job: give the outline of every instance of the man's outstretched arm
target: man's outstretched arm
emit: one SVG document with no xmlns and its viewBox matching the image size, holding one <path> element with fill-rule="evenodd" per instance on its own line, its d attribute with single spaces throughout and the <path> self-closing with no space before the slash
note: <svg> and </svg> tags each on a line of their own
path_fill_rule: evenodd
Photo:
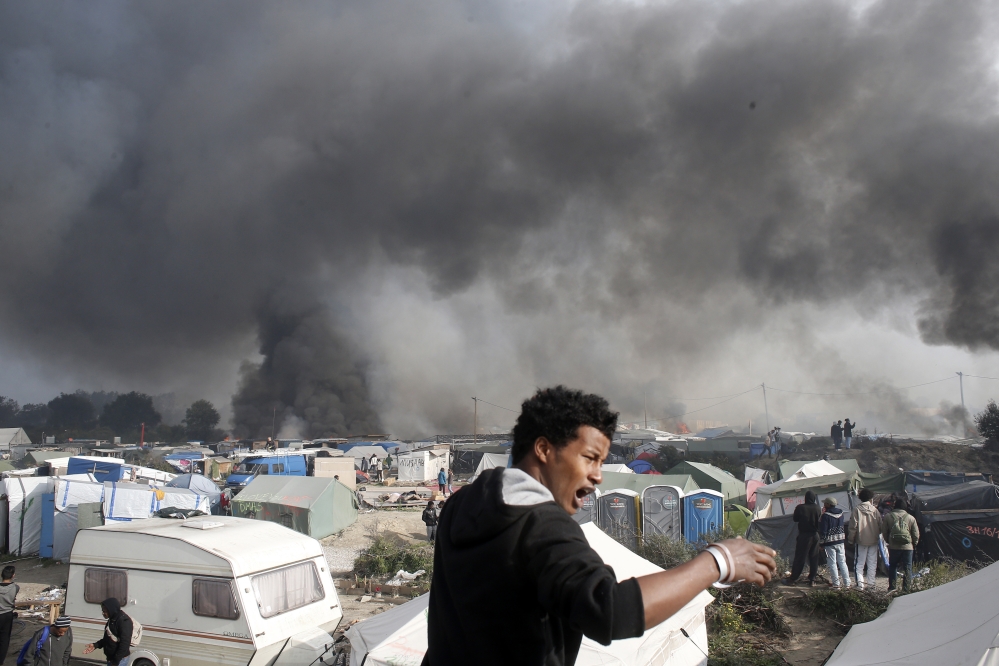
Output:
<svg viewBox="0 0 999 666">
<path fill-rule="evenodd" d="M 638 578 L 645 612 L 645 628 L 649 629 L 661 623 L 676 613 L 701 592 L 719 580 L 719 569 L 715 559 L 710 553 L 702 552 L 691 560 L 672 569 Z M 734 561 L 735 571 L 730 580 L 743 581 L 762 586 L 772 578 L 776 570 L 775 552 L 772 548 L 741 539 L 733 539 L 722 542 L 728 549 Z"/>
</svg>

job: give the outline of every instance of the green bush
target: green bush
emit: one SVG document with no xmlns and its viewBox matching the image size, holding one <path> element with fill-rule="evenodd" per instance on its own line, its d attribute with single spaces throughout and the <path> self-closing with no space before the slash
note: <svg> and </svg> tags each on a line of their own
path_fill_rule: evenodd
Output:
<svg viewBox="0 0 999 666">
<path fill-rule="evenodd" d="M 808 593 L 797 601 L 804 608 L 846 626 L 872 621 L 885 612 L 892 600 L 892 596 L 882 591 L 849 589 L 847 590 L 819 590 Z"/>
<path fill-rule="evenodd" d="M 914 579 L 912 587 L 913 592 L 925 590 L 962 578 L 980 569 L 983 565 L 978 563 L 970 563 L 947 559 L 940 559 L 913 566 L 915 572 L 929 567 L 929 572 Z"/>
<path fill-rule="evenodd" d="M 665 569 L 673 568 L 690 560 L 697 554 L 697 549 L 682 539 L 678 540 L 662 535 L 648 535 L 640 542 L 638 554 L 653 563 Z"/>
<path fill-rule="evenodd" d="M 400 569 L 411 573 L 421 569 L 426 570 L 425 580 L 430 580 L 433 570 L 433 548 L 430 544 L 414 545 L 394 542 L 382 537 L 377 537 L 370 547 L 361 553 L 356 559 L 354 565 L 354 570 L 357 575 L 370 577 L 394 575 Z"/>
</svg>

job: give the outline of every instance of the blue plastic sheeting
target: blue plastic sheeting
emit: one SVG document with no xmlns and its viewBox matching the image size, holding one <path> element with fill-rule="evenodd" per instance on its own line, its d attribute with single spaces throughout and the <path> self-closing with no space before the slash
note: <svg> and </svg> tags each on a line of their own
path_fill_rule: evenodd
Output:
<svg viewBox="0 0 999 666">
<path fill-rule="evenodd" d="M 119 460 L 98 461 L 78 458 L 74 457 L 70 459 L 67 469 L 67 475 L 92 473 L 98 482 L 112 481 L 113 482 L 122 480 L 124 469 L 123 461 Z"/>
<path fill-rule="evenodd" d="M 53 558 L 54 534 L 55 497 L 54 493 L 47 493 L 42 495 L 41 531 L 41 535 L 39 551 L 39 557 L 46 558 Z"/>
<path fill-rule="evenodd" d="M 653 469 L 652 464 L 645 460 L 637 460 L 627 463 L 627 467 L 628 467 L 638 474 L 642 474 L 647 472 Z"/>
</svg>

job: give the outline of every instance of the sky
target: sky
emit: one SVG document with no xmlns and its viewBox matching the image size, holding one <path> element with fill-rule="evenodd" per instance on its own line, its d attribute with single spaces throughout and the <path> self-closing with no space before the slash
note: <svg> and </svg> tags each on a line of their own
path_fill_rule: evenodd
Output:
<svg viewBox="0 0 999 666">
<path fill-rule="evenodd" d="M 196 3 L 6 3 L 0 12 L 0 393 L 28 403 L 73 390 L 136 390 L 213 400 L 237 435 L 258 436 L 276 426 L 306 436 L 388 433 L 405 438 L 472 430 L 472 395 L 507 409 L 481 404 L 480 425 L 504 429 L 534 388 L 560 383 L 604 394 L 625 420 L 668 416 L 811 430 L 849 416 L 865 427 L 902 432 L 955 431 L 959 424 L 945 418 L 961 400 L 955 372 L 999 378 L 999 188 L 999 61 L 995 2 L 745 0 L 737 2 L 494 2 Z M 964 399 L 973 412 L 999 391 L 999 381 L 966 378 Z"/>
</svg>

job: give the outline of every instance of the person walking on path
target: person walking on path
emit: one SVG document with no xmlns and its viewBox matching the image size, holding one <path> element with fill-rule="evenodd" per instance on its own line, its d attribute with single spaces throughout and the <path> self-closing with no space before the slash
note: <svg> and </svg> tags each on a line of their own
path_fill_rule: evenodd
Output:
<svg viewBox="0 0 999 666">
<path fill-rule="evenodd" d="M 378 460 L 376 454 L 372 453 L 368 464 L 369 472 L 373 480 L 380 481 L 380 475 L 378 470 L 377 465 Z"/>
<path fill-rule="evenodd" d="M 852 434 L 857 424 L 851 422 L 849 418 L 847 418 L 843 425 L 844 449 L 851 449 L 852 438 Z"/>
<path fill-rule="evenodd" d="M 843 432 L 842 425 L 842 421 L 838 422 L 834 422 L 831 428 L 831 437 L 833 441 L 834 446 L 836 450 L 840 450 L 842 443 L 842 436 Z"/>
<path fill-rule="evenodd" d="M 819 550 L 819 543 L 818 530 L 822 514 L 817 504 L 817 497 L 815 493 L 809 490 L 805 496 L 804 504 L 798 505 L 793 514 L 793 521 L 799 525 L 791 576 L 782 582 L 788 585 L 795 585 L 803 571 L 806 560 L 809 566 L 808 585 L 813 585 L 818 566 Z"/>
<path fill-rule="evenodd" d="M 0 585 L 0 666 L 4 663 L 9 647 L 14 617 L 15 601 L 20 587 L 13 581 L 15 574 L 15 566 L 9 565 L 4 567 L 0 575 L 1 580 Z"/>
<path fill-rule="evenodd" d="M 422 513 L 422 519 L 426 526 L 428 540 L 431 544 L 435 543 L 438 519 L 438 512 L 432 499 Z"/>
<path fill-rule="evenodd" d="M 377 476 L 378 481 L 382 482 L 384 478 L 383 475 L 383 464 L 382 460 L 375 458 L 375 468 Z"/>
<path fill-rule="evenodd" d="M 391 471 L 392 459 L 391 454 L 388 454 L 384 460 L 384 464 L 385 476 L 387 477 L 390 475 Z"/>
<path fill-rule="evenodd" d="M 872 588 L 875 584 L 879 543 L 882 531 L 882 516 L 872 502 L 874 493 L 865 487 L 858 494 L 861 504 L 852 511 L 847 527 L 847 541 L 855 547 L 856 557 L 855 571 L 857 588 L 862 591 L 865 586 L 864 570 L 866 565 L 866 584 Z"/>
<path fill-rule="evenodd" d="M 84 655 L 91 654 L 96 648 L 101 648 L 104 652 L 108 666 L 117 666 L 124 659 L 130 655 L 131 640 L 133 631 L 133 623 L 130 617 L 121 610 L 120 603 L 116 598 L 109 598 L 101 602 L 102 613 L 107 620 L 103 637 L 99 640 L 85 646 L 83 650 Z"/>
<path fill-rule="evenodd" d="M 837 500 L 833 497 L 826 497 L 823 501 L 824 512 L 820 521 L 819 536 L 826 554 L 827 562 L 831 578 L 830 586 L 839 589 L 849 588 L 851 584 L 850 576 L 845 554 L 845 516 L 843 510 L 837 506 Z"/>
<path fill-rule="evenodd" d="M 440 494 L 446 496 L 447 484 L 447 475 L 444 468 L 441 467 L 438 474 L 437 479 Z"/>
<path fill-rule="evenodd" d="M 51 626 L 40 629 L 32 635 L 28 648 L 31 659 L 24 660 L 34 666 L 69 666 L 73 640 L 70 617 L 61 614 Z"/>
<path fill-rule="evenodd" d="M 453 470 L 449 468 L 447 474 L 447 486 L 448 496 L 453 495 Z"/>
<path fill-rule="evenodd" d="M 893 511 L 885 516 L 882 525 L 882 535 L 886 542 L 889 554 L 888 571 L 888 592 L 895 591 L 898 571 L 901 566 L 904 576 L 903 590 L 907 592 L 911 590 L 913 551 L 919 540 L 919 532 L 915 518 L 907 512 L 908 506 L 907 499 L 899 498 L 895 500 Z"/>
</svg>

